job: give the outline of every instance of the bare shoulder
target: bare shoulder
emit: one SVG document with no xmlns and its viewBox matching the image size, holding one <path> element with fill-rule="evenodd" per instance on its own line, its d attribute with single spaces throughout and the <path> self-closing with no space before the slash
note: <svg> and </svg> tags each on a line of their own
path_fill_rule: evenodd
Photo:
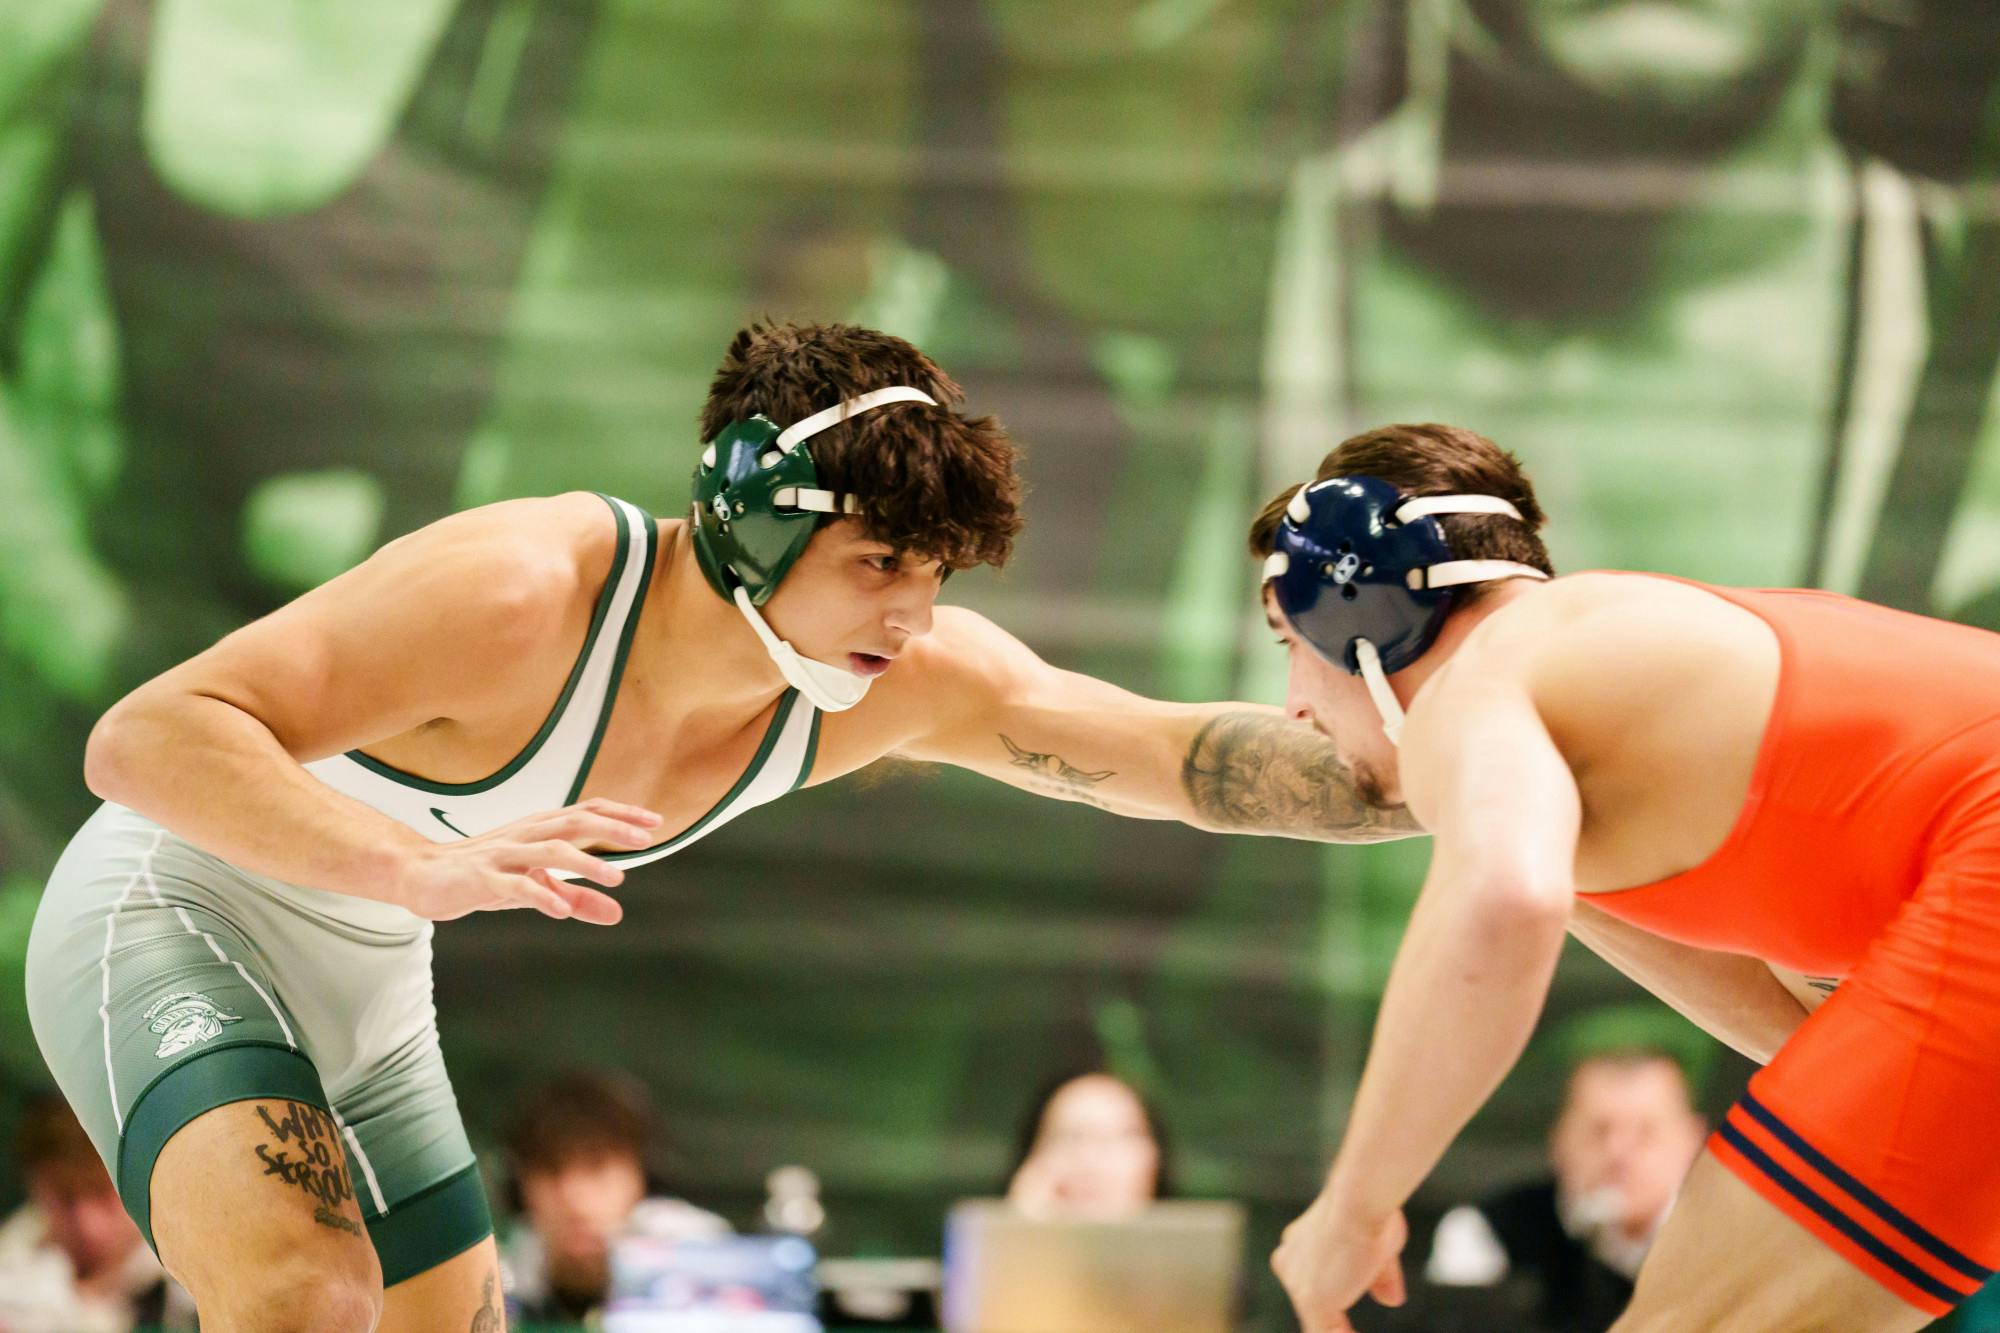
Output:
<svg viewBox="0 0 2000 1333">
<path fill-rule="evenodd" d="M 447 515 L 384 545 L 381 554 L 407 549 L 433 555 L 467 553 L 493 561 L 512 554 L 519 569 L 562 566 L 589 555 L 597 547 L 609 553 L 617 537 L 615 517 L 602 500 L 586 491 L 501 501 Z"/>
<path fill-rule="evenodd" d="M 936 663 L 972 661 L 976 664 L 983 655 L 1025 651 L 1019 640 L 988 617 L 964 607 L 940 605 L 934 608 L 933 626 L 930 633 L 912 642 L 911 647 L 928 656 L 926 660 Z"/>
<path fill-rule="evenodd" d="M 1040 661 L 1021 641 L 987 617 L 962 607 L 937 606 L 930 633 L 910 641 L 890 677 L 902 675 L 895 688 L 917 694 L 951 697 L 981 696 L 1002 689 L 1026 667 Z"/>
<path fill-rule="evenodd" d="M 1702 588 L 1672 579 L 1631 574 L 1587 573 L 1556 579 L 1494 613 L 1468 637 L 1450 671 L 1462 681 L 1499 681 L 1524 688 L 1563 749 L 1581 752 L 1590 738 L 1672 714 L 1668 702 L 1696 700 L 1775 660 L 1776 638 L 1756 615 Z"/>
<path fill-rule="evenodd" d="M 368 631 L 451 641 L 465 661 L 477 664 L 513 660 L 552 641 L 561 641 L 589 619 L 618 539 L 612 515 L 600 498 L 579 493 L 496 503 L 449 515 L 387 543 L 366 561 L 274 613 L 272 619 L 290 634 L 319 629 L 339 636 Z"/>
<path fill-rule="evenodd" d="M 1759 621 L 1754 615 L 1702 588 L 1673 579 L 1636 574 L 1593 572 L 1560 577 L 1540 586 L 1490 615 L 1466 640 L 1459 654 L 1484 670 L 1535 676 L 1556 667 L 1610 673 L 1655 661 L 1671 665 L 1717 635 L 1728 637 Z"/>
<path fill-rule="evenodd" d="M 511 604 L 523 612 L 551 602 L 563 601 L 585 584 L 600 584 L 617 542 L 616 523 L 603 501 L 587 492 L 503 501 L 449 515 L 386 544 L 370 561 L 397 568 L 436 567 L 449 578 L 466 582 L 474 595 Z"/>
<path fill-rule="evenodd" d="M 615 527 L 601 499 L 561 496 L 493 505 L 450 516 L 390 542 L 369 558 L 135 690 L 133 697 L 197 693 L 225 700 L 263 721 L 293 755 L 317 757 L 377 742 L 442 719 L 459 721 L 517 707 L 522 680 L 559 674 L 584 632 L 615 541 Z M 586 521 L 585 501 L 598 507 L 596 527 Z"/>
</svg>

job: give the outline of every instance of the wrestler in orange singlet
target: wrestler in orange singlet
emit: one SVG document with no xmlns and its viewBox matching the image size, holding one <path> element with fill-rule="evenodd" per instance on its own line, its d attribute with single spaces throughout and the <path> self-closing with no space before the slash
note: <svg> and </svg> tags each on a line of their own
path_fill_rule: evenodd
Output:
<svg viewBox="0 0 2000 1333">
<path fill-rule="evenodd" d="M 1767 1064 L 1714 1135 L 1647 1262 L 1620 1331 L 1917 1329 L 1980 1287 L 2000 1261 L 2000 1161 L 1983 1130 L 2000 1100 L 2000 636 L 1816 591 L 1746 591 L 1633 574 L 1588 573 L 1551 581 L 1532 489 L 1512 458 L 1468 430 L 1388 427 L 1342 443 L 1309 486 L 1274 500 L 1251 533 L 1266 562 L 1265 608 L 1293 658 L 1288 711 L 1335 737 L 1358 787 L 1386 806 L 1402 802 L 1437 839 L 1433 861 L 1392 974 L 1348 1133 L 1321 1196 L 1288 1232 L 1274 1261 L 1311 1333 L 1349 1328 L 1345 1313 L 1365 1292 L 1400 1301 L 1401 1206 L 1518 1057 L 1545 997 L 1566 927 L 1710 1031 Z M 1772 968 L 1847 979 L 1811 1015 Z"/>
</svg>

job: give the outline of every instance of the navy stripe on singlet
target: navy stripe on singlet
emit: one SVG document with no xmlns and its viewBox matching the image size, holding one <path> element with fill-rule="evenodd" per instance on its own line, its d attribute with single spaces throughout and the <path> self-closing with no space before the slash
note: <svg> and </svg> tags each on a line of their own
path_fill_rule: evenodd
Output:
<svg viewBox="0 0 2000 1333">
<path fill-rule="evenodd" d="M 1746 1091 L 1739 1103 L 1744 1111 L 1805 1162 L 1941 1262 L 1973 1281 L 1983 1284 L 1994 1276 L 1994 1270 L 1978 1264 L 1908 1217 L 1816 1149 Z"/>
</svg>

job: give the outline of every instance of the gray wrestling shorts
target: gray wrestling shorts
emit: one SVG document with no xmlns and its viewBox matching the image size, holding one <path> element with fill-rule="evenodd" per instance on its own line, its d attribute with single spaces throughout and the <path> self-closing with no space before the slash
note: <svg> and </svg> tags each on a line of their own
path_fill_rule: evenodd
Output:
<svg viewBox="0 0 2000 1333">
<path fill-rule="evenodd" d="M 244 872 L 122 806 L 106 803 L 68 843 L 42 897 L 28 947 L 27 986 L 32 1027 L 45 1059 L 104 1160 L 130 1213 L 151 1244 L 150 1179 L 159 1152 L 180 1128 L 216 1106 L 252 1099 L 296 1103 L 278 1122 L 264 1156 L 270 1171 L 335 1204 L 352 1188 L 389 1286 L 469 1250 L 492 1232 L 486 1199 L 440 1052 L 432 997 L 431 924 L 394 905 L 301 887 Z"/>
</svg>

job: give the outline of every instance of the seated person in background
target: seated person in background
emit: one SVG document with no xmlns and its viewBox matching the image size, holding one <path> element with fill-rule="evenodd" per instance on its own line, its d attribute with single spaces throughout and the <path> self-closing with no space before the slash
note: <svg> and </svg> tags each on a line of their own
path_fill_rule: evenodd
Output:
<svg viewBox="0 0 2000 1333">
<path fill-rule="evenodd" d="M 138 1326 L 193 1328 L 192 1300 L 164 1274 L 123 1205 L 94 1147 L 63 1098 L 52 1092 L 31 1099 L 16 1130 L 15 1149 L 30 1200 L 0 1224 L 0 1329 L 10 1333 L 123 1333 Z"/>
<path fill-rule="evenodd" d="M 643 1087 L 626 1076 L 600 1071 L 574 1071 L 542 1085 L 522 1101 L 505 1144 L 517 1217 L 500 1254 L 511 1318 L 528 1321 L 580 1322 L 600 1307 L 609 1292 L 611 1243 L 621 1235 L 700 1240 L 730 1233 L 726 1220 L 678 1199 L 648 1196 L 647 1162 L 652 1148 L 653 1111 Z"/>
<path fill-rule="evenodd" d="M 1570 1073 L 1564 1105 L 1549 1141 L 1553 1178 L 1514 1188 L 1447 1213 L 1437 1228 L 1425 1274 L 1431 1283 L 1449 1286 L 1491 1286 L 1512 1275 L 1526 1277 L 1537 1286 L 1541 1325 L 1554 1333 L 1597 1333 L 1612 1326 L 1632 1296 L 1635 1276 L 1685 1174 L 1702 1148 L 1707 1127 L 1691 1105 L 1688 1082 L 1678 1061 L 1660 1049 L 1627 1048 L 1590 1056 Z"/>
<path fill-rule="evenodd" d="M 1109 1073 L 1091 1072 L 1063 1077 L 1047 1087 L 1035 1103 L 1023 1129 L 1006 1196 L 1018 1209 L 1035 1216 L 1110 1221 L 1131 1216 L 1170 1193 L 1164 1136 L 1158 1118 L 1136 1090 Z"/>
</svg>

